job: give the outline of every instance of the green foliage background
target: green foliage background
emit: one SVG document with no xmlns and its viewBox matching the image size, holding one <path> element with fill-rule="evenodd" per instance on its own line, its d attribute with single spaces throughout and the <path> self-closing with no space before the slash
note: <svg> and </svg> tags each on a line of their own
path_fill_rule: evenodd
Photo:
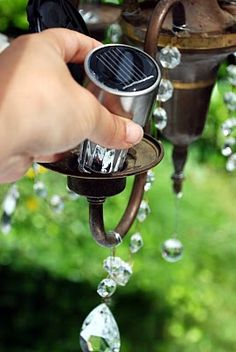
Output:
<svg viewBox="0 0 236 352">
<path fill-rule="evenodd" d="M 202 139 L 192 146 L 186 169 L 186 179 L 181 207 L 179 236 L 185 247 L 183 260 L 175 264 L 166 263 L 161 257 L 160 250 L 161 243 L 173 234 L 174 201 L 171 189 L 171 147 L 165 142 L 166 155 L 163 161 L 155 170 L 156 181 L 151 192 L 146 194 L 153 212 L 139 228 L 135 224 L 130 234 L 138 229 L 143 235 L 146 246 L 134 257 L 134 274 L 127 286 L 117 290 L 111 307 L 120 328 L 122 341 L 121 352 L 230 352 L 235 350 L 236 343 L 235 326 L 236 321 L 235 274 L 236 247 L 235 234 L 235 221 L 236 176 L 224 172 L 224 161 L 219 152 L 222 141 L 220 125 L 228 115 L 221 95 L 228 88 L 224 78 L 224 67 L 221 68 L 218 84 L 213 93 L 207 124 Z M 60 215 L 55 215 L 45 201 L 35 198 L 32 188 L 33 181 L 26 177 L 18 183 L 21 195 L 14 219 L 12 232 L 7 236 L 0 233 L 0 351 L 18 352 L 79 351 L 79 330 L 84 318 L 100 301 L 96 293 L 97 284 L 105 275 L 101 263 L 109 254 L 108 250 L 98 247 L 91 237 L 87 222 L 88 216 L 88 207 L 85 199 L 67 202 L 64 213 Z M 16 28 L 26 29 L 24 10 L 26 1 L 6 1 L 0 0 L 0 32 Z M 125 207 L 131 184 L 129 179 L 129 187 L 120 195 L 108 200 L 105 209 L 107 227 L 112 230 Z M 66 178 L 49 172 L 40 176 L 47 184 L 50 194 L 66 195 Z M 128 249 L 129 235 L 116 253 L 124 259 L 129 259 Z M 0 186 L 0 202 L 9 186 Z"/>
<path fill-rule="evenodd" d="M 26 0 L 0 0 L 0 32 L 5 32 L 13 30 L 11 29 L 18 30 L 27 30 L 28 26 L 26 18 L 25 11 L 26 5 L 28 1 Z"/>
</svg>

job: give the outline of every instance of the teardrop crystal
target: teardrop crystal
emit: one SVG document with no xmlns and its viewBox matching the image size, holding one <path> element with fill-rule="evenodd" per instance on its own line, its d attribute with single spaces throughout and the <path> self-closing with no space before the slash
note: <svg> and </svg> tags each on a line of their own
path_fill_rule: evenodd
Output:
<svg viewBox="0 0 236 352">
<path fill-rule="evenodd" d="M 165 260 L 172 263 L 175 262 L 176 262 L 182 258 L 183 252 L 183 247 L 182 243 L 179 240 L 172 238 L 165 241 L 162 246 L 162 255 Z"/>
<path fill-rule="evenodd" d="M 141 222 L 145 221 L 147 217 L 150 213 L 151 211 L 147 201 L 143 200 L 142 199 L 142 203 L 141 201 L 140 207 L 138 211 L 137 218 L 138 221 Z"/>
<path fill-rule="evenodd" d="M 130 251 L 131 253 L 135 253 L 139 251 L 143 246 L 143 239 L 141 234 L 140 233 L 136 233 L 132 235 L 130 241 L 130 246 L 129 244 Z"/>
<path fill-rule="evenodd" d="M 106 304 L 101 304 L 91 311 L 83 323 L 80 335 L 80 345 L 83 352 L 120 352 L 120 335 L 118 327 L 116 322 L 110 310 Z"/>
</svg>

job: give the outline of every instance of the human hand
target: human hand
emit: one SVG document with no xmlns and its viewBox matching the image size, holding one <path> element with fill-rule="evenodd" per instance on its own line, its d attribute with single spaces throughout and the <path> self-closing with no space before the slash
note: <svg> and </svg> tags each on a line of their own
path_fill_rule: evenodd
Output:
<svg viewBox="0 0 236 352">
<path fill-rule="evenodd" d="M 22 36 L 12 42 L 11 46 L 0 55 L 0 71 L 1 75 L 0 86 L 0 182 L 12 182 L 23 176 L 33 161 L 53 162 L 57 160 L 66 152 L 74 148 L 82 141 L 87 138 L 94 142 L 110 148 L 126 149 L 139 142 L 143 136 L 142 128 L 129 120 L 113 114 L 103 107 L 90 92 L 73 80 L 65 63 L 83 63 L 85 57 L 89 51 L 102 44 L 93 39 L 76 32 L 64 29 L 50 29 L 41 33 Z"/>
</svg>

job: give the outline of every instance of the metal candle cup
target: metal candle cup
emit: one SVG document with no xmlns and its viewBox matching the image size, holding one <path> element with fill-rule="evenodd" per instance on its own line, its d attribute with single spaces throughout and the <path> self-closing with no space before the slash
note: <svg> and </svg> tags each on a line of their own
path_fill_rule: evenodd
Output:
<svg viewBox="0 0 236 352">
<path fill-rule="evenodd" d="M 115 114 L 131 119 L 142 127 L 146 124 L 152 108 L 156 95 L 160 78 L 160 70 L 155 60 L 144 52 L 138 49 L 127 45 L 114 44 L 99 47 L 90 52 L 85 61 L 85 71 L 90 81 L 87 87 L 108 110 Z M 120 171 L 123 167 L 128 150 L 118 150 L 105 148 L 86 139 L 81 145 L 79 157 L 79 166 L 84 172 L 109 173 Z"/>
</svg>

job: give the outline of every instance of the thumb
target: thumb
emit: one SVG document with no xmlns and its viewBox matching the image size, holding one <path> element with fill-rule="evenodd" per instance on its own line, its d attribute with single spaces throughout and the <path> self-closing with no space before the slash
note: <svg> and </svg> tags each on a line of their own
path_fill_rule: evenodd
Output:
<svg viewBox="0 0 236 352">
<path fill-rule="evenodd" d="M 96 143 L 108 148 L 123 149 L 127 149 L 134 145 L 139 143 L 143 136 L 143 131 L 142 127 L 135 123 L 131 120 L 112 113 L 107 109 L 88 91 L 84 89 L 86 95 L 89 102 L 88 109 L 86 113 L 87 122 L 89 121 L 90 126 L 87 138 Z"/>
</svg>

